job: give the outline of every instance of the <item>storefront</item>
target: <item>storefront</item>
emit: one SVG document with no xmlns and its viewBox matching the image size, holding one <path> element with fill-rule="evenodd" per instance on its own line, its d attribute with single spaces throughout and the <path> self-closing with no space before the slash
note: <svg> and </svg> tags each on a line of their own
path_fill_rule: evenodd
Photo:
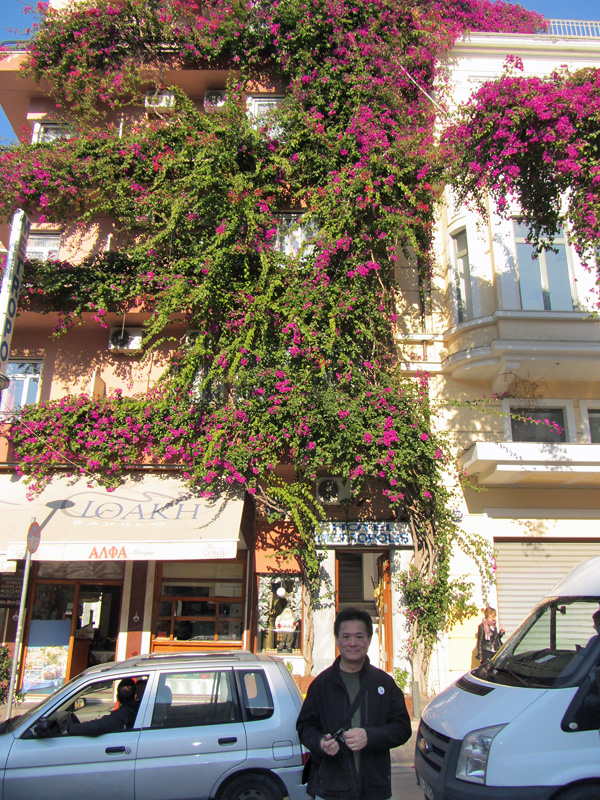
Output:
<svg viewBox="0 0 600 800">
<path fill-rule="evenodd" d="M 391 673 L 406 635 L 404 622 L 399 613 L 400 598 L 395 579 L 399 572 L 407 568 L 413 553 L 412 537 L 407 521 L 335 521 L 322 523 L 317 539 L 324 548 L 318 606 L 315 611 L 315 670 L 321 669 L 333 660 L 335 653 L 332 632 L 335 613 L 348 606 L 364 609 L 372 617 L 374 634 L 369 652 L 371 663 Z"/>
<path fill-rule="evenodd" d="M 24 557 L 27 530 L 34 517 L 41 527 L 41 542 L 33 558 L 27 597 L 22 678 L 23 692 L 47 693 L 90 665 L 152 651 L 185 649 L 238 648 L 248 645 L 246 544 L 242 531 L 244 500 L 240 493 L 212 500 L 193 495 L 175 476 L 139 472 L 110 494 L 83 481 L 58 478 L 32 502 L 27 500 L 25 485 L 15 476 L 0 476 L 0 508 L 4 522 L 1 544 L 7 567 L 0 584 L 15 580 Z M 3 640 L 9 644 L 13 640 L 18 601 L 8 609 Z"/>
</svg>

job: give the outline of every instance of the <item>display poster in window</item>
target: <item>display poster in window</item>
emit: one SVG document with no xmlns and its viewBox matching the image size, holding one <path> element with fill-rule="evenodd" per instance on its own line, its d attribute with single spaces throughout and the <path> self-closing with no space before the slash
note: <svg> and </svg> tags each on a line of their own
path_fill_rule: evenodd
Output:
<svg viewBox="0 0 600 800">
<path fill-rule="evenodd" d="M 23 580 L 23 573 L 0 573 L 0 608 L 18 607 L 20 604 Z"/>
<path fill-rule="evenodd" d="M 65 683 L 68 659 L 71 624 L 70 618 L 63 620 L 31 620 L 21 690 L 23 694 L 31 693 L 36 694 L 50 694 Z"/>
</svg>

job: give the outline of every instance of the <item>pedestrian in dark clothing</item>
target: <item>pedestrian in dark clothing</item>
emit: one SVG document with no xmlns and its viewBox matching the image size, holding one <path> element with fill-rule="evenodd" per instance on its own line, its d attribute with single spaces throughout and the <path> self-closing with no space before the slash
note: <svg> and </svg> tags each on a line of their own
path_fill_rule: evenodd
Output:
<svg viewBox="0 0 600 800">
<path fill-rule="evenodd" d="M 489 606 L 485 608 L 483 619 L 478 628 L 477 641 L 477 656 L 483 665 L 487 663 L 500 648 L 502 644 L 501 639 L 505 632 L 503 628 L 498 629 L 496 621 L 496 609 Z"/>
<path fill-rule="evenodd" d="M 370 664 L 367 653 L 372 636 L 372 623 L 369 613 L 348 607 L 338 614 L 334 626 L 334 635 L 340 654 L 333 664 L 317 676 L 310 685 L 297 722 L 298 737 L 311 753 L 307 772 L 308 794 L 320 800 L 389 800 L 392 794 L 390 749 L 404 744 L 411 737 L 411 725 L 403 694 L 390 675 Z"/>
<path fill-rule="evenodd" d="M 136 692 L 136 685 L 134 680 L 130 678 L 124 678 L 118 685 L 117 692 L 118 708 L 98 719 L 85 722 L 69 722 L 67 734 L 75 736 L 98 736 L 102 734 L 129 729 L 133 727 L 139 705 L 135 698 Z"/>
</svg>

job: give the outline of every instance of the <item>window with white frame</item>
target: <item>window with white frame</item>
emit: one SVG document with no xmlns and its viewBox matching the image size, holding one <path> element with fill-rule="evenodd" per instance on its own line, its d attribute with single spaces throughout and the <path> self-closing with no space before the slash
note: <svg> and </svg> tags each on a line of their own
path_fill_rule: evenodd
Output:
<svg viewBox="0 0 600 800">
<path fill-rule="evenodd" d="M 312 249 L 310 242 L 316 236 L 316 226 L 314 222 L 308 218 L 302 213 L 294 212 L 284 212 L 279 214 L 280 222 L 279 220 L 274 248 L 278 251 L 288 256 L 298 256 L 301 250 L 306 255 L 310 253 Z"/>
<path fill-rule="evenodd" d="M 38 403 L 41 373 L 42 361 L 23 361 L 11 361 L 7 362 L 6 374 L 10 382 L 8 388 L 2 392 L 1 401 L 1 417 L 9 417 L 21 407 L 25 405 Z"/>
<path fill-rule="evenodd" d="M 283 97 L 272 95 L 256 95 L 247 97 L 247 114 L 253 127 L 258 128 L 267 125 L 267 135 L 271 138 L 276 138 L 281 136 L 282 131 L 281 126 L 274 124 L 268 124 L 269 118 L 274 110 L 281 104 Z"/>
<path fill-rule="evenodd" d="M 473 311 L 471 291 L 471 285 L 469 262 L 468 244 L 466 230 L 461 231 L 451 235 L 452 247 L 452 254 L 455 276 L 455 294 L 458 323 L 462 322 L 473 317 Z"/>
<path fill-rule="evenodd" d="M 35 122 L 32 138 L 32 144 L 48 143 L 60 139 L 69 139 L 73 133 L 72 129 L 67 125 L 57 123 Z"/>
<path fill-rule="evenodd" d="M 600 444 L 600 399 L 598 400 L 588 400 L 580 401 L 580 408 L 582 425 L 583 439 L 584 443 Z"/>
<path fill-rule="evenodd" d="M 43 232 L 33 232 L 29 234 L 26 252 L 26 258 L 33 260 L 47 261 L 49 260 L 57 260 L 60 247 L 61 237 L 61 233 Z"/>
<path fill-rule="evenodd" d="M 573 286 L 568 256 L 566 239 L 562 230 L 552 243 L 557 252 L 546 248 L 538 255 L 534 257 L 534 246 L 527 242 L 528 227 L 520 220 L 516 219 L 513 221 L 521 310 L 572 311 L 575 307 Z"/>
<path fill-rule="evenodd" d="M 503 402 L 503 410 L 505 414 L 505 433 L 508 441 L 519 442 L 548 443 L 563 443 L 575 441 L 575 420 L 572 400 L 551 400 L 519 401 L 512 398 L 506 398 Z"/>
</svg>

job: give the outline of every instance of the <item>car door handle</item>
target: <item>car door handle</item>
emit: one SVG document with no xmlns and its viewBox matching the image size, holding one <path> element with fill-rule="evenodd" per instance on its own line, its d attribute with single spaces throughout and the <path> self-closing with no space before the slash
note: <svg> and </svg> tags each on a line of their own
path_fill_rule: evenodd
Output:
<svg viewBox="0 0 600 800">
<path fill-rule="evenodd" d="M 219 738 L 218 741 L 219 745 L 228 745 L 237 743 L 237 737 L 225 737 L 223 738 Z"/>
<path fill-rule="evenodd" d="M 113 747 L 107 747 L 105 750 L 105 754 L 109 755 L 122 753 L 129 754 L 131 753 L 131 749 L 129 747 L 121 746 L 115 746 Z"/>
</svg>

